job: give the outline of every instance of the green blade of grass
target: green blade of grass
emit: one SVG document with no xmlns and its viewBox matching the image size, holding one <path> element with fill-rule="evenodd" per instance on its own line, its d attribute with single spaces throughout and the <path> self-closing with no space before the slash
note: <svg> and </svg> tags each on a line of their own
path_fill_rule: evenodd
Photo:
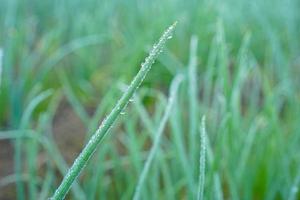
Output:
<svg viewBox="0 0 300 200">
<path fill-rule="evenodd" d="M 181 75 L 178 75 L 174 80 L 170 90 L 170 96 L 168 102 L 167 107 L 164 114 L 160 124 L 159 125 L 154 141 L 153 145 L 151 149 L 148 157 L 146 161 L 143 169 L 140 175 L 136 189 L 134 195 L 133 200 L 137 200 L 140 199 L 141 191 L 142 187 L 144 183 L 152 162 L 154 158 L 155 154 L 159 147 L 160 140 L 167 121 L 171 113 L 171 110 L 174 104 L 175 99 L 179 85 L 183 79 Z"/>
<path fill-rule="evenodd" d="M 215 169 L 213 173 L 213 181 L 214 189 L 213 187 L 214 195 L 214 199 L 220 200 L 224 200 L 222 188 L 220 175 L 218 171 L 218 169 Z M 209 137 L 206 131 L 204 132 L 206 141 L 207 159 L 209 167 L 213 167 L 214 164 L 216 159 L 214 155 L 213 150 L 210 143 Z"/>
<path fill-rule="evenodd" d="M 164 187 L 167 188 L 165 199 L 175 199 L 174 193 L 175 195 L 175 193 L 171 179 L 171 173 L 166 159 L 160 147 L 158 147 L 156 154 L 157 158 L 156 158 L 160 165 Z M 142 122 L 144 127 L 147 131 L 147 132 L 151 133 L 152 141 L 156 134 L 156 130 L 154 124 L 155 123 L 151 120 L 150 115 L 141 101 L 142 97 L 141 95 L 135 95 L 134 100 L 134 104 L 137 112 Z M 153 91 L 151 96 L 158 99 L 158 100 L 163 102 L 164 108 L 167 104 L 167 100 L 166 102 L 164 95 L 163 97 L 159 92 L 155 91 Z M 150 91 L 147 91 L 147 95 L 149 95 Z"/>
<path fill-rule="evenodd" d="M 198 111 L 197 96 L 198 96 L 197 91 L 198 90 L 197 85 L 197 52 L 198 40 L 197 36 L 192 36 L 190 44 L 190 55 L 188 69 L 188 86 L 189 114 L 189 138 L 191 161 L 192 170 L 192 174 L 195 173 L 195 168 L 196 164 L 194 161 L 196 150 L 196 142 L 197 122 L 198 114 L 197 116 Z"/>
<path fill-rule="evenodd" d="M 182 188 L 185 188 L 187 192 L 188 198 L 192 199 L 195 196 L 193 195 L 195 190 L 192 188 L 195 188 L 194 179 L 193 175 L 192 175 L 190 166 L 191 166 L 190 160 L 188 158 L 188 154 L 185 147 L 185 138 L 183 137 L 184 133 L 182 125 L 182 119 L 181 117 L 182 109 L 180 108 L 181 104 L 179 103 L 180 97 L 178 97 L 178 101 L 174 103 L 176 104 L 176 105 L 173 110 L 170 120 L 171 124 L 172 136 L 174 139 L 174 143 L 176 151 L 176 155 L 178 155 L 178 159 L 181 166 L 181 171 L 184 175 L 184 184 L 178 184 L 178 188 L 175 190 L 178 190 Z"/>
<path fill-rule="evenodd" d="M 20 125 L 21 130 L 26 129 L 30 122 L 31 117 L 34 111 L 38 105 L 52 94 L 52 90 L 48 90 L 43 92 L 33 99 L 30 103 L 26 108 L 24 112 L 21 120 Z M 15 170 L 18 180 L 21 180 L 20 177 L 22 173 L 22 159 L 23 161 L 22 154 L 23 142 L 21 138 L 18 138 L 15 143 L 15 153 L 14 157 L 15 165 Z M 25 193 L 25 189 L 24 185 L 22 181 L 17 181 L 16 188 L 18 196 L 18 198 L 22 199 L 24 197 Z M 34 169 L 35 168 L 33 163 L 29 162 L 30 179 L 34 179 Z M 34 195 L 32 194 L 35 193 L 35 185 L 33 180 L 29 185 L 29 191 L 30 195 Z M 34 144 L 31 143 L 30 148 L 34 148 Z"/>
<path fill-rule="evenodd" d="M 49 191 L 54 180 L 54 171 L 52 167 L 50 162 L 48 163 L 47 164 L 47 172 L 45 176 L 44 178 L 43 176 L 43 183 L 41 185 L 41 189 L 38 196 L 38 199 L 47 199 L 48 195 L 49 197 Z"/>
<path fill-rule="evenodd" d="M 167 40 L 171 38 L 176 25 L 176 21 L 174 24 L 167 29 L 161 37 L 156 45 L 154 45 L 149 55 L 145 60 L 141 67 L 141 68 L 131 83 L 127 90 L 120 99 L 109 115 L 104 120 L 97 131 L 91 138 L 80 154 L 74 162 L 62 181 L 60 185 L 55 192 L 51 199 L 57 200 L 60 199 L 64 199 L 73 182 L 79 175 L 82 170 L 96 149 L 98 144 L 100 143 L 107 134 L 109 129 L 110 129 L 117 118 L 121 113 L 128 103 L 131 98 L 142 82 L 157 57 L 162 50 Z"/>
<path fill-rule="evenodd" d="M 199 166 L 199 175 L 198 190 L 197 199 L 199 200 L 203 200 L 204 192 L 205 177 L 205 173 L 206 151 L 206 135 L 205 120 L 205 116 L 203 116 L 201 123 L 200 140 L 201 145 L 200 149 L 201 149 L 200 153 Z"/>
</svg>

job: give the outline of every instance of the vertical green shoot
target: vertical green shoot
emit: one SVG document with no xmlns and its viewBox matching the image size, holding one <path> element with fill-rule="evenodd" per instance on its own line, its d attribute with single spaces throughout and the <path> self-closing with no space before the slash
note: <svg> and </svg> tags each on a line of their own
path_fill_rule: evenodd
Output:
<svg viewBox="0 0 300 200">
<path fill-rule="evenodd" d="M 159 40 L 157 44 L 155 44 L 150 52 L 149 56 L 146 58 L 144 63 L 142 63 L 141 68 L 129 86 L 126 92 L 124 93 L 111 112 L 104 120 L 98 129 L 86 145 L 80 154 L 76 159 L 71 167 L 63 179 L 60 185 L 55 192 L 51 199 L 57 200 L 64 199 L 71 186 L 74 181 L 79 175 L 82 170 L 87 163 L 90 158 L 95 151 L 98 145 L 104 138 L 113 124 L 124 109 L 132 97 L 135 92 L 138 88 L 151 68 L 152 65 L 159 54 L 162 50 L 167 40 L 171 38 L 173 34 L 174 29 L 176 25 L 176 22 L 166 30 Z"/>
<path fill-rule="evenodd" d="M 166 124 L 169 117 L 170 116 L 172 107 L 173 107 L 177 92 L 179 85 L 182 80 L 182 75 L 177 75 L 179 76 L 176 76 L 170 89 L 170 95 L 167 106 L 162 119 L 159 125 L 156 135 L 154 139 L 153 145 L 151 149 L 142 171 L 139 178 L 138 183 L 136 187 L 134 195 L 133 200 L 137 200 L 140 199 L 141 191 L 143 185 L 147 176 L 151 164 L 154 158 L 155 154 L 159 148 L 159 144 L 161 140 L 162 134 L 164 130 Z"/>
<path fill-rule="evenodd" d="M 197 51 L 198 39 L 196 36 L 192 36 L 190 44 L 190 55 L 188 69 L 188 85 L 189 113 L 189 136 L 190 148 L 191 162 L 192 166 L 196 166 L 195 160 L 196 152 L 196 142 L 197 124 L 198 112 L 197 107 L 198 109 L 197 102 L 197 89 L 198 91 L 197 84 Z M 195 168 L 193 168 L 192 173 L 193 175 L 195 172 Z"/>
<path fill-rule="evenodd" d="M 205 120 L 205 116 L 203 116 L 201 123 L 200 140 L 200 151 L 199 168 L 199 177 L 198 188 L 198 192 L 197 199 L 199 200 L 203 200 L 204 191 L 205 179 L 205 173 L 206 151 L 206 135 Z"/>
</svg>

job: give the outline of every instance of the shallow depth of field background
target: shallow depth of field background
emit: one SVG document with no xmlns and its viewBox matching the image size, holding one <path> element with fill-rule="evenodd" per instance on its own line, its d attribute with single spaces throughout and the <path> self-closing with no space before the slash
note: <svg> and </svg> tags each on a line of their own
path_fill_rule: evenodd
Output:
<svg viewBox="0 0 300 200">
<path fill-rule="evenodd" d="M 200 136 L 199 128 L 202 115 L 206 117 L 208 144 L 204 199 L 279 199 L 300 199 L 298 192 L 300 183 L 300 0 L 294 0 L 203 0 L 199 1 L 159 0 L 146 1 L 130 0 L 125 1 L 117 0 L 0 0 L 0 199 L 46 199 L 51 196 L 68 168 L 101 121 L 112 108 L 138 70 L 144 58 L 166 28 L 177 20 L 178 24 L 173 37 L 167 45 L 133 99 L 96 152 L 68 195 L 66 199 L 131 199 L 166 106 L 171 80 L 178 74 L 182 74 L 185 78 L 176 97 L 176 101 L 142 191 L 142 199 L 195 199 L 199 170 Z M 193 61 L 197 61 L 195 73 L 192 66 Z"/>
</svg>

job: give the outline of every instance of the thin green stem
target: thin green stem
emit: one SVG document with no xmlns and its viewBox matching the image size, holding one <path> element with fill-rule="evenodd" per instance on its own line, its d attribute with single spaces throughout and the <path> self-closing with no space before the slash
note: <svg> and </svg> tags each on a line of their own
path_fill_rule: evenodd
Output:
<svg viewBox="0 0 300 200">
<path fill-rule="evenodd" d="M 205 120 L 205 116 L 203 116 L 201 123 L 200 140 L 200 145 L 201 143 L 200 150 L 199 168 L 199 177 L 198 188 L 198 192 L 197 199 L 199 200 L 203 200 L 204 193 L 205 177 L 205 173 L 206 151 L 206 133 Z"/>
<path fill-rule="evenodd" d="M 190 47 L 190 55 L 188 69 L 188 86 L 189 114 L 189 137 L 190 149 L 189 147 L 190 153 L 190 161 L 192 169 L 192 174 L 194 174 L 196 170 L 195 169 L 196 164 L 195 161 L 197 149 L 196 148 L 196 139 L 198 115 L 197 116 L 198 111 L 197 96 L 198 96 L 197 91 L 198 90 L 197 85 L 197 53 L 198 39 L 195 35 L 191 38 Z M 191 191 L 196 191 L 192 188 L 190 188 Z"/>
<path fill-rule="evenodd" d="M 133 200 L 137 200 L 140 199 L 141 191 L 142 187 L 144 183 L 152 162 L 154 158 L 155 154 L 159 148 L 159 144 L 166 124 L 169 117 L 171 113 L 171 110 L 173 107 L 177 92 L 179 85 L 182 80 L 182 76 L 178 75 L 174 80 L 170 90 L 170 96 L 168 102 L 167 107 L 158 128 L 156 135 L 154 139 L 154 142 L 144 166 L 139 178 L 138 183 L 136 187 L 134 195 Z"/>
<path fill-rule="evenodd" d="M 174 24 L 167 29 L 161 37 L 156 45 L 154 45 L 148 57 L 146 58 L 144 63 L 142 63 L 141 68 L 131 83 L 127 90 L 123 95 L 111 112 L 104 120 L 97 131 L 91 138 L 80 154 L 76 159 L 52 197 L 50 199 L 57 200 L 64 199 L 71 186 L 74 181 L 79 175 L 82 170 L 87 163 L 90 158 L 95 151 L 98 145 L 104 138 L 113 124 L 124 109 L 133 95 L 140 85 L 157 57 L 162 50 L 167 40 L 171 38 L 176 25 L 176 21 Z"/>
</svg>

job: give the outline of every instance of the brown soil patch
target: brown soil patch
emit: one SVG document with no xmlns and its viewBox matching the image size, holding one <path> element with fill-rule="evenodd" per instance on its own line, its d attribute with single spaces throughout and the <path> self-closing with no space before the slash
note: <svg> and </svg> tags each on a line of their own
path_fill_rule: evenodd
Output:
<svg viewBox="0 0 300 200">
<path fill-rule="evenodd" d="M 73 162 L 84 145 L 86 129 L 83 123 L 73 110 L 71 106 L 64 100 L 59 106 L 56 114 L 54 118 L 53 126 L 53 130 L 54 138 L 63 156 L 69 165 Z"/>
<path fill-rule="evenodd" d="M 13 146 L 10 141 L 6 140 L 0 140 L 0 179 L 4 178 L 5 177 L 14 173 L 14 164 L 13 159 L 14 155 Z M 11 200 L 16 198 L 15 193 L 15 184 L 9 184 L 2 187 L 0 187 L 0 199 L 3 200 Z"/>
</svg>

